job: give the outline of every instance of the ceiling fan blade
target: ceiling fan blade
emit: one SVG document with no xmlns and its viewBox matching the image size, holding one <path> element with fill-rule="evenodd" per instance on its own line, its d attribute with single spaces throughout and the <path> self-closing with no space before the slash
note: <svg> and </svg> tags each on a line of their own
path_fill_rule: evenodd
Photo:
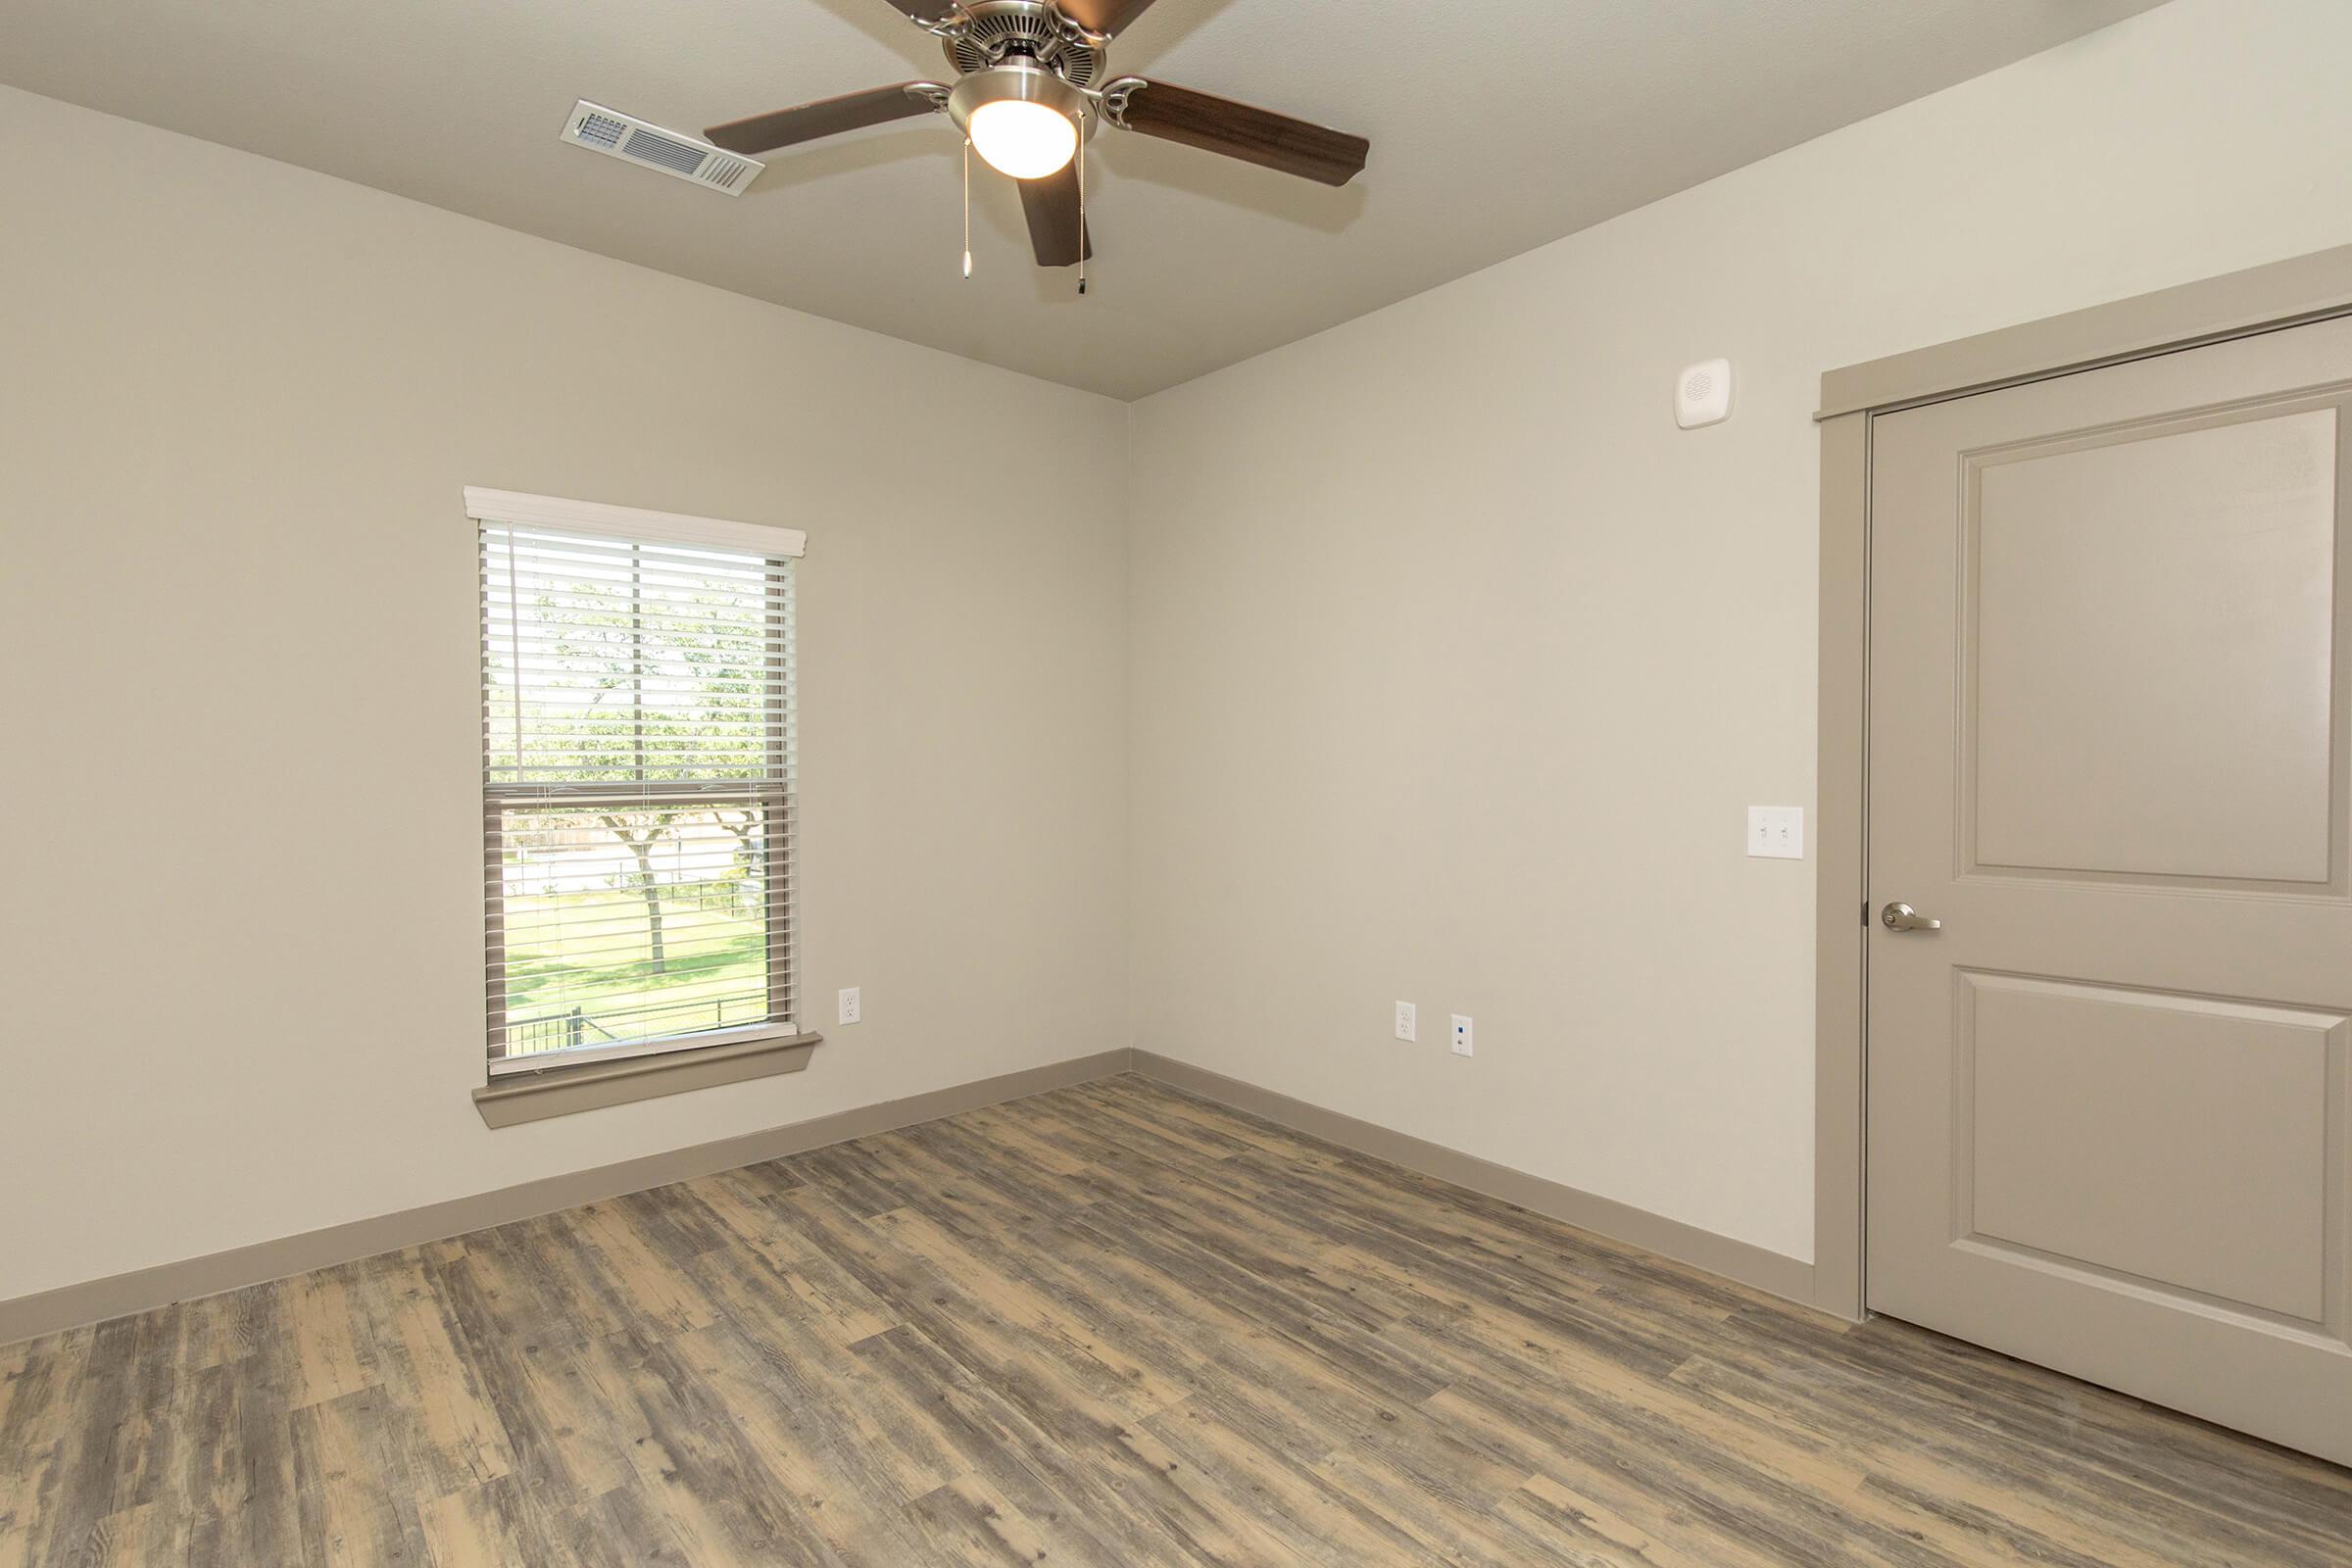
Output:
<svg viewBox="0 0 2352 1568">
<path fill-rule="evenodd" d="M 1345 184 L 1365 166 L 1369 140 L 1275 113 L 1165 83 L 1141 80 L 1130 91 L 1119 122 L 1127 129 L 1217 153 L 1335 186 Z"/>
<path fill-rule="evenodd" d="M 1017 182 L 1038 265 L 1046 267 L 1068 267 L 1076 264 L 1080 259 L 1081 220 L 1080 194 L 1076 168 L 1075 163 L 1051 175 Z M 1085 236 L 1085 257 L 1092 259 L 1091 233 Z"/>
<path fill-rule="evenodd" d="M 1152 4 L 1152 0 L 1057 0 L 1057 7 L 1064 17 L 1092 32 L 1114 36 L 1129 26 Z M 906 4 L 920 4 L 923 0 L 906 0 Z M 895 5 L 902 0 L 890 0 Z"/>
<path fill-rule="evenodd" d="M 926 87 L 928 83 L 908 82 L 835 97 L 710 127 L 704 134 L 708 141 L 732 153 L 757 154 L 884 122 L 935 112 L 932 100 L 911 89 Z"/>
</svg>

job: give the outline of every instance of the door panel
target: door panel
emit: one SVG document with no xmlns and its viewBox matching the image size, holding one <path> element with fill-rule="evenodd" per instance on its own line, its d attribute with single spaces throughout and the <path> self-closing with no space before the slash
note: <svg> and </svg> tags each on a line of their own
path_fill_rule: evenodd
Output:
<svg viewBox="0 0 2352 1568">
<path fill-rule="evenodd" d="M 1966 1003 L 1957 1020 L 1960 1236 L 2024 1247 L 2057 1259 L 2322 1326 L 2326 1315 L 2325 1191 L 2342 1176 L 2342 1120 L 2327 1115 L 2328 1075 L 2341 1070 L 2347 1020 L 2337 1015 L 2022 977 L 1962 974 Z"/>
<path fill-rule="evenodd" d="M 2336 411 L 2330 407 L 2282 413 L 2264 410 L 2188 429 L 2132 424 L 2097 436 L 1971 457 L 1968 542 L 1976 557 L 1976 615 L 1963 629 L 1974 667 L 1976 861 L 1984 866 L 2326 883 L 2329 876 L 2330 648 Z"/>
<path fill-rule="evenodd" d="M 2352 1462 L 2352 515 L 2344 497 L 2352 394 L 2352 321 L 2333 320 L 1884 416 L 1873 420 L 1870 881 L 1874 906 L 1908 901 L 1941 929 L 1871 932 L 1867 1275 L 1870 1306 L 2346 1462 Z"/>
</svg>

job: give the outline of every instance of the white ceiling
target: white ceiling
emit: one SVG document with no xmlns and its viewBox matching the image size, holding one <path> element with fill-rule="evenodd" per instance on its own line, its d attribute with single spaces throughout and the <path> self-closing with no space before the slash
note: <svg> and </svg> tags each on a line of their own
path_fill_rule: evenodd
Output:
<svg viewBox="0 0 2352 1568">
<path fill-rule="evenodd" d="M 0 0 L 0 81 L 360 181 L 549 238 L 1027 372 L 1129 399 L 1171 385 L 1458 276 L 1859 119 L 2151 8 L 2159 0 L 1161 0 L 1110 50 L 1111 65 L 1369 135 L 1368 171 L 1338 191 L 1140 136 L 1107 131 L 1090 147 L 1090 208 L 1098 251 L 1084 300 L 1071 273 L 1035 269 L 1012 184 L 975 164 L 975 277 L 960 278 L 959 140 L 940 118 L 915 120 L 775 155 L 752 191 L 735 200 L 559 142 L 567 110 L 580 97 L 686 130 L 821 96 L 948 71 L 937 44 L 876 0 Z"/>
</svg>

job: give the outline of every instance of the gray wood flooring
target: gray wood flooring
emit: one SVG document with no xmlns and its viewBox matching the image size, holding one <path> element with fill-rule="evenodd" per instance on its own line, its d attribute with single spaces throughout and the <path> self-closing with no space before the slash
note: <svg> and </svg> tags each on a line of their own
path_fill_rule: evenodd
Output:
<svg viewBox="0 0 2352 1568">
<path fill-rule="evenodd" d="M 1892 1321 L 1851 1327 L 1136 1078 L 1127 1076 L 0 1349 L 0 1564 L 1320 1564 L 1649 1565 L 1665 1568 L 1852 1564 L 2282 1564 L 2336 1568 L 2352 1560 L 2352 1475 Z"/>
</svg>

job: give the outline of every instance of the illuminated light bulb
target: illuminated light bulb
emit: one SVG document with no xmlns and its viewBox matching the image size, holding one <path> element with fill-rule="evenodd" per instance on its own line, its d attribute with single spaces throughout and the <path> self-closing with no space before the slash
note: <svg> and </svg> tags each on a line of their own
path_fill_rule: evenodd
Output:
<svg viewBox="0 0 2352 1568">
<path fill-rule="evenodd" d="M 970 112 L 968 129 L 972 146 L 991 167 L 1015 179 L 1034 179 L 1057 172 L 1069 163 L 1077 147 L 1078 127 L 1067 114 L 1046 104 L 1018 99 L 1006 99 L 980 104 Z"/>
</svg>

